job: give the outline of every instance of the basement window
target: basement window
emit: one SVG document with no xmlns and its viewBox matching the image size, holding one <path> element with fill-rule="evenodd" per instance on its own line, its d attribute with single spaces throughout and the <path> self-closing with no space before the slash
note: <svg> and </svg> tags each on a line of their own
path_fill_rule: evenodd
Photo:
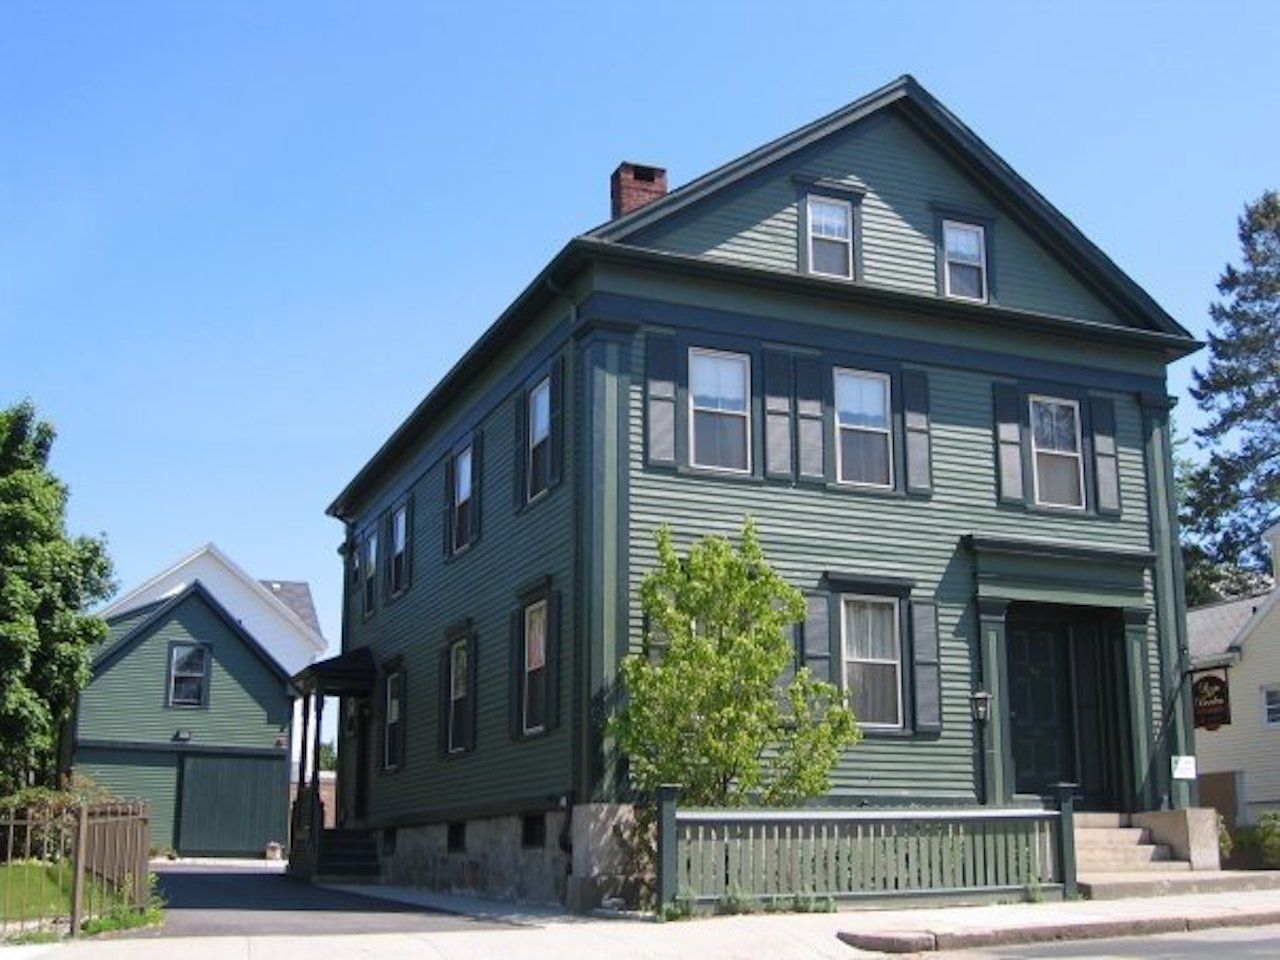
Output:
<svg viewBox="0 0 1280 960">
<path fill-rule="evenodd" d="M 447 829 L 447 851 L 451 853 L 465 852 L 466 846 L 466 823 L 463 821 L 449 823 Z"/>
<path fill-rule="evenodd" d="M 546 841 L 546 819 L 544 814 L 535 814 L 522 817 L 521 834 L 521 844 L 524 849 L 541 849 L 545 847 Z"/>
</svg>

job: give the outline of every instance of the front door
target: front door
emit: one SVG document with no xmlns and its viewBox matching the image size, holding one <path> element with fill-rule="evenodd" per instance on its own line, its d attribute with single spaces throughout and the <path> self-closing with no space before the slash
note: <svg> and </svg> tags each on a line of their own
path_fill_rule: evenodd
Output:
<svg viewBox="0 0 1280 960">
<path fill-rule="evenodd" d="M 1117 621 L 1106 610 L 1052 605 L 1013 604 L 1007 622 L 1010 697 L 1009 702 L 1015 793 L 1049 797 L 1056 782 L 1075 782 L 1083 803 L 1087 809 L 1119 809 L 1128 791 L 1127 709 L 1124 694 L 1124 652 Z"/>
<path fill-rule="evenodd" d="M 1011 618 L 1008 634 L 1009 646 L 1010 713 L 1015 774 L 1015 792 L 1019 794 L 1050 795 L 1053 784 L 1072 779 L 1074 745 L 1072 737 L 1069 702 L 1070 698 L 1066 628 L 1061 623 L 1024 617 Z"/>
</svg>

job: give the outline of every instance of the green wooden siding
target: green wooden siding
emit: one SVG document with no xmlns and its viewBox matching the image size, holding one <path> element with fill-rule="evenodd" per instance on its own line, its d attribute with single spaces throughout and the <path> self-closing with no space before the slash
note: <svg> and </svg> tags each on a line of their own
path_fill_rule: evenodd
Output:
<svg viewBox="0 0 1280 960">
<path fill-rule="evenodd" d="M 517 512 L 513 497 L 516 448 L 514 403 L 521 388 L 494 393 L 496 385 L 533 351 L 565 338 L 563 307 L 530 324 L 526 334 L 511 345 L 509 359 L 475 382 L 396 470 L 381 483 L 352 527 L 357 532 L 384 516 L 385 507 L 408 488 L 413 498 L 412 583 L 405 594 L 391 601 L 380 587 L 374 615 L 362 617 L 359 592 L 346 578 L 344 647 L 372 646 L 380 664 L 398 658 L 405 669 L 405 757 L 397 772 L 381 770 L 381 702 L 373 702 L 369 815 L 371 824 L 417 822 L 460 815 L 480 805 L 551 804 L 571 789 L 571 711 L 575 645 L 573 607 L 572 357 L 567 347 L 557 351 L 564 361 L 565 453 L 561 482 L 535 503 Z M 520 607 L 517 592 L 544 576 L 560 594 L 559 724 L 545 735 L 513 740 L 509 729 L 510 617 Z M 444 556 L 445 469 L 441 456 L 423 466 L 421 455 L 454 427 L 467 427 L 476 417 L 483 440 L 477 487 L 481 512 L 479 541 L 452 559 Z M 440 748 L 440 661 L 447 629 L 468 618 L 475 633 L 476 705 L 475 750 L 446 757 Z M 344 725 L 343 804 L 352 804 L 354 746 Z"/>
<path fill-rule="evenodd" d="M 170 743 L 178 729 L 189 731 L 191 744 L 269 748 L 274 747 L 279 736 L 287 732 L 291 718 L 291 702 L 284 682 L 197 593 L 192 594 L 172 609 L 162 623 L 148 628 L 144 636 L 98 671 L 81 695 L 76 736 L 82 740 Z M 200 642 L 213 649 L 208 708 L 173 708 L 166 706 L 170 644 L 177 642 Z"/>
<path fill-rule="evenodd" d="M 930 204 L 945 204 L 995 216 L 993 277 L 997 301 L 1006 306 L 1105 322 L 1119 322 L 1114 311 L 996 205 L 991 198 L 901 117 L 887 113 L 864 121 L 797 157 L 778 164 L 746 182 L 632 238 L 628 242 L 675 252 L 720 258 L 787 272 L 797 270 L 798 230 L 797 175 L 863 189 L 861 258 L 867 283 L 929 295 L 936 294 L 936 211 Z"/>
<path fill-rule="evenodd" d="M 638 645 L 643 625 L 638 602 L 640 580 L 656 561 L 652 533 L 662 523 L 670 523 L 681 545 L 706 534 L 736 535 L 747 512 L 757 519 L 767 557 L 796 587 L 814 588 L 825 570 L 915 578 L 915 596 L 938 601 L 944 722 L 940 736 L 905 739 L 871 735 L 844 758 L 833 776 L 835 796 L 907 797 L 918 800 L 975 799 L 976 785 L 968 698 L 977 654 L 972 561 L 958 541 L 967 532 L 1073 541 L 1082 544 L 1146 549 L 1149 543 L 1141 416 L 1135 397 L 1114 393 L 1123 515 L 1112 520 L 1089 516 L 1051 515 L 996 506 L 992 418 L 992 376 L 972 371 L 928 366 L 932 418 L 934 493 L 927 500 L 673 474 L 644 466 L 644 337 L 636 337 L 633 348 L 630 429 L 630 578 L 632 643 Z M 1153 622 L 1148 647 L 1155 664 L 1158 654 Z M 1157 721 L 1160 716 L 1160 689 L 1153 683 L 1152 694 Z M 1151 583 L 1147 577 L 1144 604 L 1151 605 Z"/>
<path fill-rule="evenodd" d="M 108 788 L 122 798 L 148 800 L 151 808 L 151 844 L 157 850 L 162 851 L 174 848 L 180 758 L 176 752 L 91 748 L 82 748 L 76 751 L 75 771 Z"/>
</svg>

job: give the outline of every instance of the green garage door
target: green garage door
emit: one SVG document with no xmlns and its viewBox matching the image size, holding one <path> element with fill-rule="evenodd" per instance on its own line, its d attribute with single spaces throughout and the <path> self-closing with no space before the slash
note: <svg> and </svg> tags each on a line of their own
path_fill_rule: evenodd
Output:
<svg viewBox="0 0 1280 960">
<path fill-rule="evenodd" d="M 177 846 L 179 854 L 209 856 L 244 855 L 261 856 L 268 841 L 287 843 L 286 828 L 288 789 L 286 759 L 279 757 L 187 754 L 182 759 L 181 793 L 178 817 Z"/>
</svg>

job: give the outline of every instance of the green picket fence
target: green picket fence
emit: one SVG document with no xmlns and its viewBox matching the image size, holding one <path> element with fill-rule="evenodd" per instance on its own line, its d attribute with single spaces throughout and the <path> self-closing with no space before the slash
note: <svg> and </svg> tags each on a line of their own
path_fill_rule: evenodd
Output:
<svg viewBox="0 0 1280 960">
<path fill-rule="evenodd" d="M 680 809 L 669 792 L 660 806 L 659 881 L 661 899 L 666 903 L 678 897 L 702 903 L 745 897 L 765 902 L 800 896 L 849 900 L 904 896 L 998 895 L 1011 892 L 1058 895 L 1075 890 L 1070 800 L 1059 810 L 1008 808 L 839 810 L 730 810 Z"/>
</svg>

